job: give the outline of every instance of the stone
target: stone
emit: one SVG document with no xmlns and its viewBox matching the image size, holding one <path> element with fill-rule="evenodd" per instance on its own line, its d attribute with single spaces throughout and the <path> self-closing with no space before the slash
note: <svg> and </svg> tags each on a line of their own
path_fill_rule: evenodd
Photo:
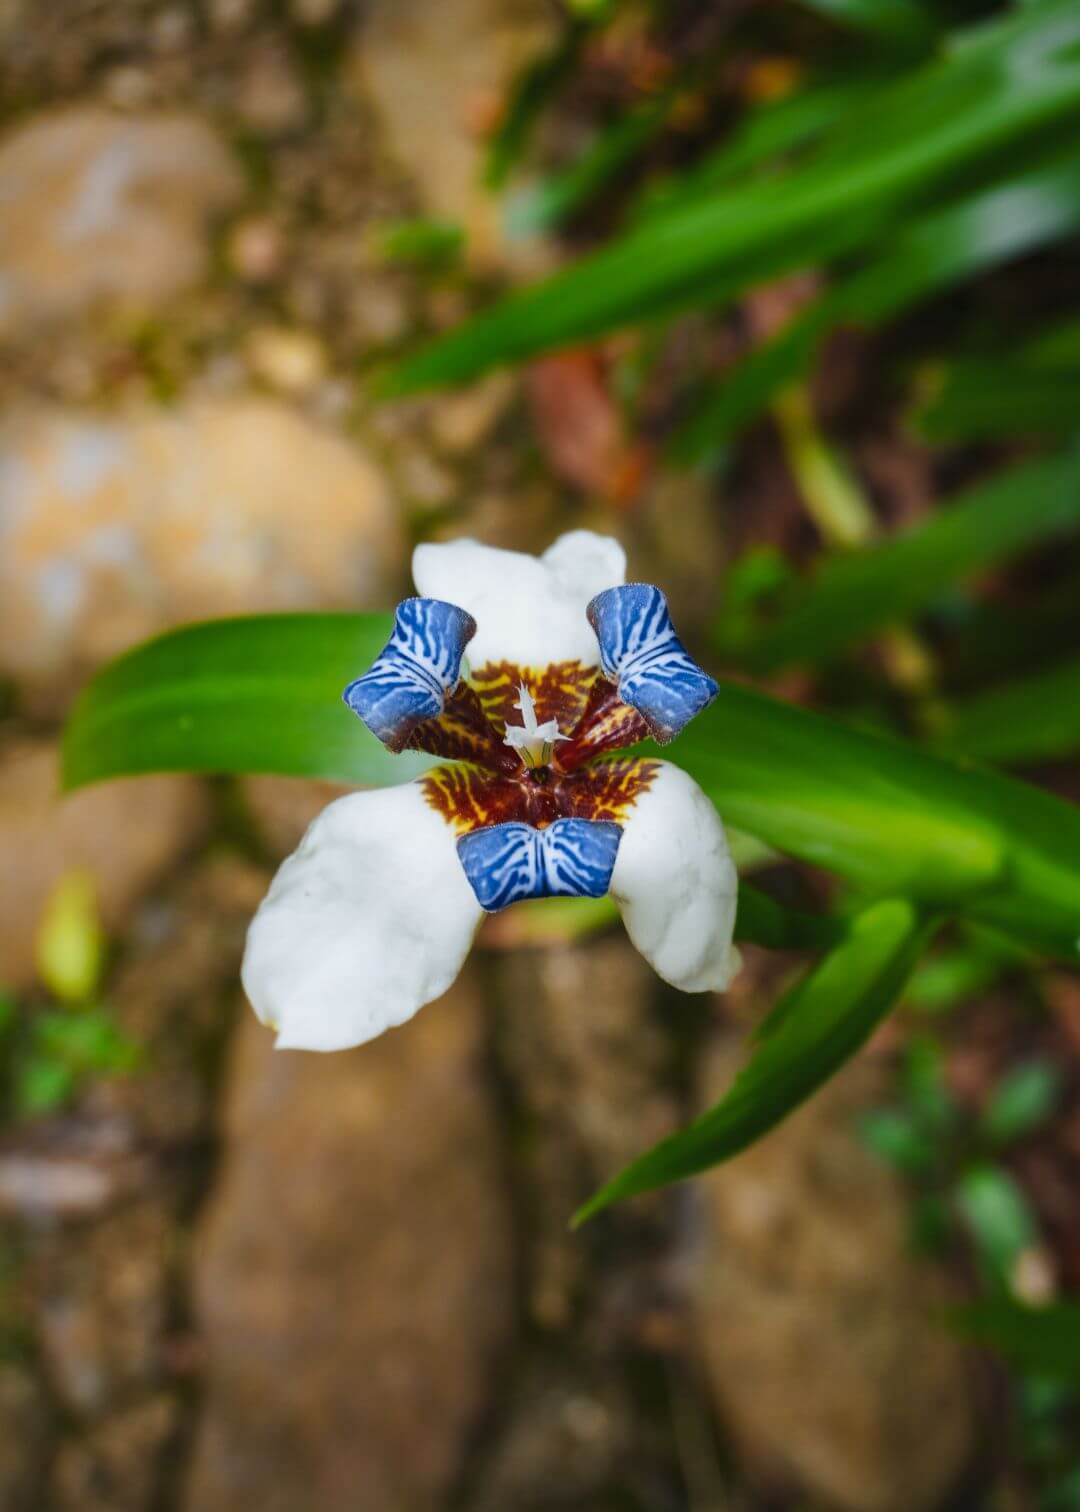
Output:
<svg viewBox="0 0 1080 1512">
<path fill-rule="evenodd" d="M 233 227 L 227 242 L 227 253 L 230 264 L 239 277 L 252 284 L 267 284 L 272 282 L 280 273 L 284 252 L 284 239 L 280 229 L 270 216 L 251 216 L 242 220 Z"/>
<path fill-rule="evenodd" d="M 40 1385 L 26 1368 L 14 1363 L 2 1363 L 0 1367 L 0 1419 L 4 1430 L 0 1437 L 0 1506 L 7 1512 L 32 1512 L 40 1505 L 39 1495 L 49 1432 L 49 1412 Z"/>
<path fill-rule="evenodd" d="M 474 1428 L 494 1389 L 493 1367 L 508 1334 L 512 1287 L 507 1212 L 500 1189 L 496 1116 L 482 1076 L 482 1010 L 468 975 L 443 1000 L 423 1010 L 414 1021 L 353 1052 L 323 1056 L 273 1050 L 273 1037 L 247 1014 L 236 1044 L 227 1102 L 226 1158 L 194 1248 L 194 1300 L 207 1358 L 204 1409 L 185 1506 L 192 1512 L 216 1512 L 257 1505 L 261 1512 L 316 1512 L 331 1506 L 428 1512 L 445 1505 Z"/>
<path fill-rule="evenodd" d="M 231 206 L 243 192 L 243 179 L 229 152 L 204 122 L 181 114 L 120 116 L 102 108 L 78 105 L 32 119 L 10 131 L 0 144 L 0 334 L 31 331 L 42 322 L 81 314 L 101 301 L 120 301 L 126 306 L 154 306 L 199 281 L 208 269 L 207 229 L 210 218 Z"/>
<path fill-rule="evenodd" d="M 850 1066 L 768 1136 L 696 1185 L 704 1225 L 694 1318 L 714 1399 L 750 1479 L 790 1505 L 809 1497 L 846 1512 L 927 1512 L 941 1505 L 965 1468 L 973 1445 L 971 1385 L 962 1348 L 937 1319 L 946 1299 L 938 1272 L 910 1251 L 907 1204 L 896 1179 L 855 1137 L 854 1118 L 881 1093 L 876 1068 L 864 1059 Z M 729 1084 L 743 1055 L 727 1041 L 716 1046 L 707 1061 L 705 1098 L 711 1102 Z"/>
<path fill-rule="evenodd" d="M 607 938 L 545 950 L 513 952 L 498 963 L 501 1053 L 517 1097 L 534 1133 L 521 1176 L 529 1190 L 534 1230 L 528 1302 L 534 1322 L 549 1330 L 569 1324 L 588 1258 L 580 1237 L 567 1230 L 573 1212 L 601 1183 L 640 1152 L 672 1131 L 678 1120 L 675 1101 L 664 1085 L 669 1050 L 652 1012 L 656 980 L 646 963 L 619 933 Z M 607 1220 L 618 1228 L 624 1217 L 622 1210 Z"/>
<path fill-rule="evenodd" d="M 31 1226 L 95 1217 L 149 1185 L 152 1167 L 145 1151 L 136 1148 L 131 1127 L 118 1121 L 92 1120 L 63 1115 L 53 1119 L 37 1119 L 13 1126 L 0 1143 L 0 1217 Z"/>
<path fill-rule="evenodd" d="M 61 1446 L 51 1473 L 51 1512 L 146 1512 L 155 1504 L 163 1452 L 176 1428 L 179 1413 L 175 1400 L 166 1395 L 157 1395 L 112 1417 L 89 1432 Z"/>
<path fill-rule="evenodd" d="M 327 355 L 323 344 L 310 332 L 280 327 L 258 327 L 249 334 L 246 344 L 247 363 L 253 375 L 281 393 L 298 396 L 309 394 L 325 376 L 327 369 Z"/>
<path fill-rule="evenodd" d="M 156 776 L 93 787 L 62 799 L 59 792 L 59 752 L 53 742 L 23 740 L 0 748 L 0 982 L 12 989 L 26 988 L 34 977 L 35 934 L 47 900 L 60 879 L 75 868 L 88 870 L 94 881 L 98 906 L 107 931 L 120 932 L 141 894 L 184 855 L 203 833 L 207 810 L 202 789 L 194 778 Z"/>
<path fill-rule="evenodd" d="M 208 16 L 212 30 L 221 34 L 229 34 L 242 30 L 252 22 L 257 8 L 257 0 L 209 0 Z"/>
<path fill-rule="evenodd" d="M 105 419 L 52 408 L 21 413 L 0 431 L 0 673 L 43 700 L 61 701 L 97 665 L 145 637 L 177 623 L 216 615 L 292 609 L 380 607 L 391 602 L 403 554 L 400 522 L 380 471 L 360 447 L 271 398 L 221 398 L 195 400 L 175 410 L 138 410 Z"/>
<path fill-rule="evenodd" d="M 497 204 L 482 186 L 483 131 L 494 122 L 519 71 L 553 39 L 553 14 L 543 0 L 459 0 L 451 7 L 442 0 L 378 0 L 368 8 L 356 45 L 354 77 L 373 104 L 390 153 L 412 178 L 428 214 L 464 224 L 472 259 L 480 264 L 513 259 L 523 267 L 540 267 L 550 254 L 540 248 L 540 238 L 520 241 L 516 248 L 505 242 L 500 231 Z"/>
</svg>

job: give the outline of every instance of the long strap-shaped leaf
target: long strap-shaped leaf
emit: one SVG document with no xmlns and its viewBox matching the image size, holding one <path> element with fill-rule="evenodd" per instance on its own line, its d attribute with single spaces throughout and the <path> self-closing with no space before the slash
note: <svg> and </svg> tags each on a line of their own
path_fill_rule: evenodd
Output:
<svg viewBox="0 0 1080 1512">
<path fill-rule="evenodd" d="M 1044 670 L 988 690 L 957 706 L 934 745 L 941 751 L 998 762 L 1031 762 L 1066 757 L 1080 750 L 1080 657 L 1072 657 Z"/>
<path fill-rule="evenodd" d="M 1072 234 L 1080 220 L 1080 165 L 1075 154 L 1056 154 L 1052 160 L 1026 169 L 1005 183 L 991 185 L 893 230 L 871 261 L 827 290 L 768 342 L 752 351 L 737 367 L 705 387 L 668 447 L 675 460 L 689 462 L 711 455 L 760 412 L 780 387 L 802 375 L 809 367 L 820 342 L 830 328 L 847 323 L 869 328 L 981 271 Z M 1003 430 L 1010 434 L 1022 429 L 1000 414 Z M 1056 396 L 1067 386 L 1044 381 Z M 1010 392 L 1024 395 L 1024 388 L 1015 384 Z M 1044 427 L 1060 434 L 1063 425 Z M 1038 434 L 1043 421 L 1030 427 Z"/>
<path fill-rule="evenodd" d="M 780 850 L 839 873 L 879 895 L 903 894 L 980 919 L 1068 960 L 1077 959 L 1080 930 L 1080 812 L 1045 793 L 1000 775 L 934 757 L 905 743 L 857 731 L 743 688 L 724 684 L 715 703 L 670 748 L 671 757 L 697 778 L 729 821 Z M 224 620 L 178 630 L 145 644 L 104 669 L 82 693 L 64 737 L 64 779 L 67 787 L 149 771 L 267 772 L 377 785 L 405 780 L 423 767 L 420 758 L 389 757 L 341 702 L 342 687 L 368 666 L 390 632 L 390 616 L 297 614 Z"/>
<path fill-rule="evenodd" d="M 1080 1383 L 1080 1301 L 1073 1299 L 1035 1308 L 1006 1298 L 994 1298 L 952 1310 L 949 1319 L 960 1332 L 1002 1354 L 1021 1370 L 1034 1375 Z"/>
<path fill-rule="evenodd" d="M 68 789 L 119 776 L 165 771 L 274 774 L 319 777 L 379 786 L 404 781 L 431 763 L 409 755 L 391 756 L 341 701 L 345 685 L 368 668 L 389 637 L 394 618 L 387 614 L 286 614 L 224 619 L 182 628 L 141 645 L 104 668 L 80 695 L 66 730 L 63 749 L 63 782 Z"/>
<path fill-rule="evenodd" d="M 731 824 L 792 855 L 841 874 L 878 895 L 906 895 L 993 926 L 1048 953 L 1076 963 L 1080 951 L 1080 810 L 1033 787 L 981 767 L 935 757 L 902 741 L 849 728 L 820 715 L 780 703 L 749 689 L 723 683 L 717 700 L 673 744 L 670 755 L 699 781 Z"/>
<path fill-rule="evenodd" d="M 973 29 L 944 53 L 882 93 L 870 109 L 841 124 L 806 162 L 773 181 L 743 185 L 650 219 L 614 244 L 443 337 L 396 370 L 386 388 L 401 391 L 471 378 L 491 366 L 555 348 L 703 297 L 706 288 L 746 286 L 800 265 L 869 244 L 902 215 L 946 192 L 963 176 L 972 187 L 1000 175 L 1000 164 L 1010 151 L 1039 142 L 1055 129 L 1063 135 L 1080 116 L 1080 18 L 1073 0 L 1044 0 L 989 26 Z"/>
<path fill-rule="evenodd" d="M 826 560 L 813 577 L 791 590 L 776 620 L 728 649 L 754 671 L 769 671 L 793 662 L 810 661 L 842 649 L 883 624 L 904 618 L 923 608 L 947 586 L 1032 543 L 1080 530 L 1080 447 L 997 474 L 923 522 L 875 546 Z"/>
<path fill-rule="evenodd" d="M 692 1176 L 735 1155 L 762 1136 L 802 1103 L 860 1048 L 897 999 L 925 941 L 928 927 L 912 903 L 889 898 L 870 907 L 853 920 L 846 938 L 777 1005 L 759 1036 L 750 1060 L 722 1100 L 685 1129 L 668 1138 L 631 1163 L 600 1190 L 575 1215 L 576 1226 L 612 1203 Z"/>
</svg>

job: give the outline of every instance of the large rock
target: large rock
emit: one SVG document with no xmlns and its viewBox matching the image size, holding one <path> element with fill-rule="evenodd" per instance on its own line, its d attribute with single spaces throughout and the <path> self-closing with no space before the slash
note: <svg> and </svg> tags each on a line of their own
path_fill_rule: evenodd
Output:
<svg viewBox="0 0 1080 1512">
<path fill-rule="evenodd" d="M 142 305 L 159 302 L 200 279 L 208 263 L 207 221 L 236 200 L 243 189 L 242 177 L 232 157 L 203 121 L 180 115 L 122 117 L 96 107 L 78 106 L 33 120 L 10 133 L 0 145 L 0 333 L 32 327 L 44 319 L 76 315 L 104 298 Z"/>
<path fill-rule="evenodd" d="M 652 1011 L 658 980 L 620 932 L 606 939 L 541 951 L 522 951 L 509 955 L 499 968 L 501 1015 L 500 1048 L 519 1103 L 535 1136 L 525 1147 L 522 1175 L 532 1213 L 533 1240 L 529 1301 L 534 1321 L 547 1328 L 567 1327 L 586 1278 L 590 1246 L 567 1228 L 572 1212 L 608 1177 L 646 1147 L 671 1131 L 678 1118 L 675 1101 L 663 1084 L 669 1061 L 669 1047 Z M 627 1213 L 620 1209 L 605 1220 L 617 1230 Z"/>
<path fill-rule="evenodd" d="M 844 1512 L 924 1512 L 939 1505 L 962 1472 L 972 1444 L 971 1394 L 962 1351 L 937 1318 L 944 1300 L 934 1269 L 911 1254 L 906 1201 L 892 1176 L 857 1140 L 852 1121 L 875 1095 L 874 1068 L 857 1062 L 770 1135 L 699 1184 L 706 1222 L 704 1257 L 697 1292 L 697 1325 L 716 1402 L 753 1479 L 785 1498 L 809 1494 Z M 710 1099 L 729 1083 L 741 1056 L 727 1045 L 716 1052 L 707 1070 Z"/>
<path fill-rule="evenodd" d="M 660 1505 L 656 1490 L 673 1474 L 670 1424 L 641 1385 L 648 1376 L 647 1356 L 670 1345 L 676 1323 L 675 1205 L 668 1194 L 616 1208 L 579 1232 L 570 1233 L 567 1220 L 580 1202 L 645 1146 L 670 1132 L 678 1116 L 670 1085 L 671 1047 L 655 1009 L 663 987 L 620 930 L 605 939 L 511 953 L 494 968 L 499 990 L 498 1048 L 518 1127 L 514 1146 L 516 1196 L 528 1242 L 527 1291 L 530 1319 L 547 1342 L 543 1350 L 520 1355 L 500 1402 L 498 1432 L 487 1442 L 470 1479 L 469 1512 L 527 1512 Z"/>
<path fill-rule="evenodd" d="M 328 1507 L 401 1512 L 441 1507 L 459 1468 L 469 1433 L 494 1388 L 493 1363 L 508 1326 L 510 1285 L 507 1220 L 500 1191 L 494 1113 L 481 1078 L 481 1008 L 467 980 L 408 1025 L 353 1053 L 323 1056 L 273 1051 L 271 1035 L 248 1016 L 239 1036 L 226 1116 L 229 1152 L 196 1249 L 194 1293 L 208 1358 L 204 1415 L 186 1504 L 191 1512 L 221 1512 L 248 1505 L 266 1512 L 321 1512 Z"/>
<path fill-rule="evenodd" d="M 34 974 L 35 937 L 44 907 L 59 879 L 74 869 L 85 869 L 94 877 L 97 899 L 106 928 L 114 932 L 122 928 L 139 896 L 200 837 L 207 808 L 197 781 L 181 777 L 151 777 L 91 788 L 64 799 L 59 794 L 59 753 L 50 741 L 22 741 L 0 748 L 0 983 L 12 989 L 27 986 Z"/>
<path fill-rule="evenodd" d="M 369 458 L 355 446 L 273 400 L 241 399 L 193 403 L 175 411 L 141 410 L 122 418 L 93 418 L 52 409 L 11 419 L 0 435 L 0 669 L 32 692 L 56 694 L 103 659 L 176 622 L 221 614 L 320 607 L 355 608 L 383 601 L 402 552 L 398 522 L 382 478 Z"/>
<path fill-rule="evenodd" d="M 357 75 L 374 105 L 389 150 L 413 180 L 427 213 L 462 223 L 468 230 L 471 253 L 481 262 L 505 257 L 512 251 L 525 267 L 548 255 L 534 243 L 514 249 L 503 244 L 497 221 L 497 205 L 482 185 L 483 137 L 497 120 L 518 72 L 553 37 L 553 13 L 543 0 L 430 0 L 378 0 L 367 9 L 356 52 Z"/>
</svg>

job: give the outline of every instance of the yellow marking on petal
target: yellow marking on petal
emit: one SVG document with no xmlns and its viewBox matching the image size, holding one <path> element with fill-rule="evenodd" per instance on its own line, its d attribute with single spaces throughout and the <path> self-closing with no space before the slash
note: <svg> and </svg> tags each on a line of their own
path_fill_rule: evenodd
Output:
<svg viewBox="0 0 1080 1512">
<path fill-rule="evenodd" d="M 576 661 L 567 661 L 540 668 L 521 667 L 509 662 L 489 663 L 471 673 L 470 680 L 488 717 L 503 735 L 507 723 L 520 724 L 520 713 L 517 707 L 520 685 L 525 684 L 534 703 L 537 722 L 543 724 L 554 719 L 560 730 L 567 731 L 574 727 L 587 703 L 589 692 L 599 673 L 597 667 L 587 667 Z"/>
</svg>

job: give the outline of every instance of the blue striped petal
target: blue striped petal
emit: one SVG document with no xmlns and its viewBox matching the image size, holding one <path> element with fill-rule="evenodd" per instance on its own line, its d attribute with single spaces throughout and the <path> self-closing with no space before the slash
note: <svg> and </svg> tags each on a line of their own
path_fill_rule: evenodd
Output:
<svg viewBox="0 0 1080 1512">
<path fill-rule="evenodd" d="M 494 913 L 517 901 L 554 896 L 602 897 L 608 890 L 621 836 L 621 827 L 613 822 L 562 818 L 542 830 L 521 822 L 502 823 L 473 831 L 457 840 L 457 850 L 467 877 L 483 910 Z"/>
<path fill-rule="evenodd" d="M 592 599 L 586 612 L 599 642 L 603 672 L 618 685 L 620 697 L 642 715 L 655 738 L 664 745 L 674 738 L 688 722 L 717 696 L 719 685 L 692 660 L 675 633 L 664 594 L 655 586 L 634 583 L 605 590 Z"/>
<path fill-rule="evenodd" d="M 457 686 L 464 649 L 476 631 L 476 622 L 465 610 L 441 600 L 415 597 L 398 604 L 393 635 L 368 672 L 345 688 L 344 701 L 390 751 L 401 751 L 417 725 L 442 713 L 446 694 Z"/>
</svg>

